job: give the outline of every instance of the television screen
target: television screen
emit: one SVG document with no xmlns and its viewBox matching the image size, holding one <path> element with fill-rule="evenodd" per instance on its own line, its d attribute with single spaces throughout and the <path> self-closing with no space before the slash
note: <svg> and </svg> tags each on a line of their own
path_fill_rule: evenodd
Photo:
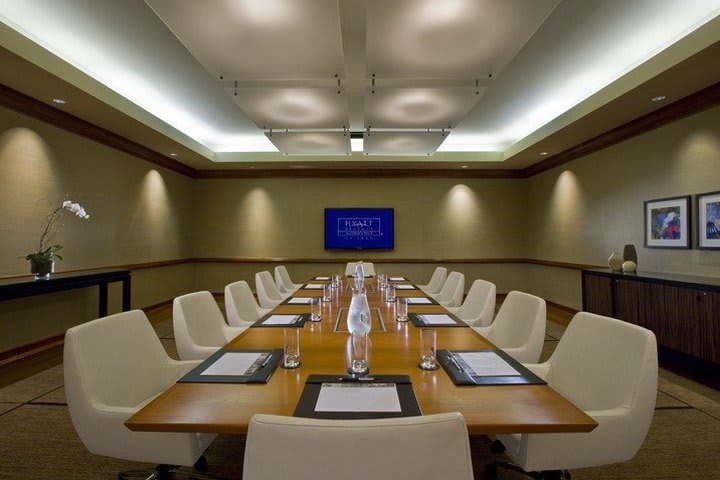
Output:
<svg viewBox="0 0 720 480">
<path fill-rule="evenodd" d="M 325 249 L 394 249 L 394 210 L 390 208 L 325 208 Z"/>
</svg>

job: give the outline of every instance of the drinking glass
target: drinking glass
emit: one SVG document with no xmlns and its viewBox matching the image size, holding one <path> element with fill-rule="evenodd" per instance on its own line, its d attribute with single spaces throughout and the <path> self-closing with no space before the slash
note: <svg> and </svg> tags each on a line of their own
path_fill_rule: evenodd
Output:
<svg viewBox="0 0 720 480">
<path fill-rule="evenodd" d="M 320 297 L 315 297 L 311 299 L 311 316 L 310 320 L 315 322 L 322 320 L 322 302 Z"/>
<path fill-rule="evenodd" d="M 283 367 L 289 369 L 298 368 L 300 365 L 300 328 L 286 328 L 284 331 L 284 346 Z"/>
<path fill-rule="evenodd" d="M 341 279 L 340 275 L 334 275 L 332 278 L 332 288 L 337 289 L 341 287 Z"/>
<path fill-rule="evenodd" d="M 395 311 L 395 317 L 398 322 L 408 322 L 408 305 L 406 299 L 401 297 L 396 298 Z"/>
<path fill-rule="evenodd" d="M 395 286 L 391 285 L 387 285 L 385 292 L 386 301 L 390 303 L 395 302 L 396 300 L 396 291 Z"/>
<path fill-rule="evenodd" d="M 424 329 L 420 329 L 420 368 L 426 370 L 434 370 L 438 368 L 436 361 L 436 353 L 437 331 L 433 329 Z"/>
<path fill-rule="evenodd" d="M 367 334 L 353 334 L 351 337 L 351 359 L 350 374 L 363 374 L 369 372 L 367 357 L 368 338 Z"/>
<path fill-rule="evenodd" d="M 323 292 L 322 301 L 325 302 L 331 302 L 332 300 L 332 287 L 330 283 L 327 283 L 323 285 Z"/>
</svg>

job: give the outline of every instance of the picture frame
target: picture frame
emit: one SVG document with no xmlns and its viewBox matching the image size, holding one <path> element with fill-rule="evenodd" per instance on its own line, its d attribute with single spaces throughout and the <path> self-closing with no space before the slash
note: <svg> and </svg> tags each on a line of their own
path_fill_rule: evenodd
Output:
<svg viewBox="0 0 720 480">
<path fill-rule="evenodd" d="M 697 228 L 697 249 L 720 250 L 720 191 L 696 194 Z"/>
<path fill-rule="evenodd" d="M 644 244 L 646 248 L 681 249 L 691 249 L 691 233 L 690 222 L 691 198 L 689 194 L 685 196 L 669 197 L 644 201 L 644 225 L 645 239 Z"/>
</svg>

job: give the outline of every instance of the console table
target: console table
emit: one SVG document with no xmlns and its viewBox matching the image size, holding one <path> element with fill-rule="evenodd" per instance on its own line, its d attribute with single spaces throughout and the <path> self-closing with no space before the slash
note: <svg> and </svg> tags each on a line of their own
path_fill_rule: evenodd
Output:
<svg viewBox="0 0 720 480">
<path fill-rule="evenodd" d="M 0 280 L 0 301 L 27 297 L 93 286 L 99 286 L 98 318 L 106 316 L 108 311 L 108 284 L 116 282 L 122 282 L 122 311 L 128 311 L 131 307 L 131 271 L 124 269 L 109 269 L 105 270 L 90 270 L 53 274 L 49 280 L 36 280 L 32 277 L 28 277 Z"/>
<path fill-rule="evenodd" d="M 582 270 L 582 283 L 583 310 L 602 315 L 609 316 L 645 327 L 653 331 L 657 338 L 658 344 L 720 365 L 720 278 L 644 272 L 633 274 L 616 273 L 605 270 Z"/>
</svg>

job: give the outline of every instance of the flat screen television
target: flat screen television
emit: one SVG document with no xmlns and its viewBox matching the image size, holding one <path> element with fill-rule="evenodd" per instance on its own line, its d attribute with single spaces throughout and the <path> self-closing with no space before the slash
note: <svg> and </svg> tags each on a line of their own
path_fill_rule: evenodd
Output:
<svg viewBox="0 0 720 480">
<path fill-rule="evenodd" d="M 390 250 L 394 248 L 394 209 L 390 208 L 325 208 L 325 249 L 330 250 L 352 249 L 357 250 L 371 249 L 376 250 Z"/>
</svg>

